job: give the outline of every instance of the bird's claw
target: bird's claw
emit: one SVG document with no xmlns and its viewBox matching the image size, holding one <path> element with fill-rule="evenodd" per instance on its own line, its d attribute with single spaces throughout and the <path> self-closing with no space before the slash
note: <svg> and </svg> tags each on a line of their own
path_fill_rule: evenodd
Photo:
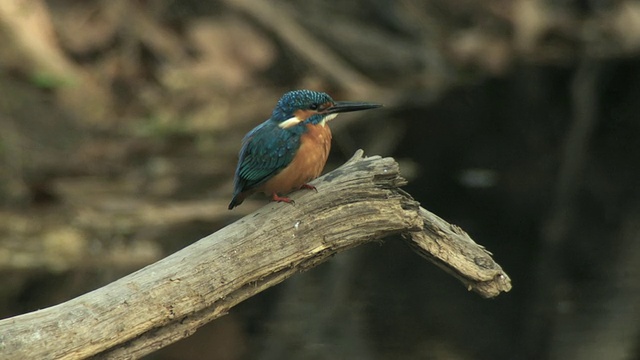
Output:
<svg viewBox="0 0 640 360">
<path fill-rule="evenodd" d="M 299 188 L 304 189 L 314 190 L 317 194 L 318 191 L 316 187 L 312 185 L 308 184 L 304 184 Z"/>
<path fill-rule="evenodd" d="M 273 201 L 278 202 L 283 202 L 288 203 L 294 205 L 295 203 L 295 201 L 294 200 L 287 197 L 282 197 L 278 195 L 276 194 L 278 193 L 273 193 L 272 198 Z"/>
</svg>

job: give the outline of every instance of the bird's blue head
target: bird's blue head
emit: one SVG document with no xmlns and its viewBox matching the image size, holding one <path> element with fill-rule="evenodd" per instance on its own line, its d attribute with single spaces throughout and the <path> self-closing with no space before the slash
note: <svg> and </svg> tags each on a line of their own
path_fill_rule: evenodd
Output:
<svg viewBox="0 0 640 360">
<path fill-rule="evenodd" d="M 285 93 L 281 98 L 272 113 L 271 120 L 277 122 L 280 127 L 284 129 L 292 127 L 301 124 L 323 125 L 328 121 L 336 117 L 338 113 L 363 110 L 383 106 L 378 104 L 359 102 L 334 101 L 327 93 L 308 90 L 296 90 Z"/>
</svg>

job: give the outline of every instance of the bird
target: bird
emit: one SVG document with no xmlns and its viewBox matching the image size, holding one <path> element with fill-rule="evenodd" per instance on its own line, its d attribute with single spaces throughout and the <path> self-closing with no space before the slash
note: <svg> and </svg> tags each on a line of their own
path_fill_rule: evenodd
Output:
<svg viewBox="0 0 640 360">
<path fill-rule="evenodd" d="M 320 175 L 326 163 L 330 151 L 332 135 L 328 123 L 340 113 L 379 108 L 381 104 L 365 102 L 343 101 L 335 101 L 327 93 L 309 90 L 294 90 L 286 93 L 280 98 L 272 112 L 271 117 L 247 133 L 243 139 L 235 174 L 233 196 L 228 208 L 230 210 L 239 205 L 250 195 L 261 192 L 271 196 L 273 201 L 279 202 L 294 203 L 293 199 L 283 196 L 291 192 L 302 188 L 316 190 L 314 186 L 307 184 Z"/>
</svg>

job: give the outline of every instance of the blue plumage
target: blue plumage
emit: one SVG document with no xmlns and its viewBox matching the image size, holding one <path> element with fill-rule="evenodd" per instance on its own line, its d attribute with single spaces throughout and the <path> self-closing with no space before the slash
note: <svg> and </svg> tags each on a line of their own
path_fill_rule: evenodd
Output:
<svg viewBox="0 0 640 360">
<path fill-rule="evenodd" d="M 278 102 L 272 113 L 270 120 L 274 121 L 278 123 L 285 121 L 295 116 L 295 112 L 302 109 L 313 110 L 319 109 L 324 104 L 335 102 L 328 94 L 309 90 L 295 90 L 284 94 Z M 307 122 L 318 123 L 324 117 L 319 114 L 308 119 Z"/>
<path fill-rule="evenodd" d="M 248 133 L 243 140 L 243 145 L 239 155 L 239 163 L 236 172 L 234 196 L 247 189 L 257 187 L 286 167 L 293 160 L 296 151 L 300 145 L 300 137 L 305 128 L 301 126 L 297 126 L 290 129 L 281 129 L 276 122 L 269 119 Z"/>
</svg>

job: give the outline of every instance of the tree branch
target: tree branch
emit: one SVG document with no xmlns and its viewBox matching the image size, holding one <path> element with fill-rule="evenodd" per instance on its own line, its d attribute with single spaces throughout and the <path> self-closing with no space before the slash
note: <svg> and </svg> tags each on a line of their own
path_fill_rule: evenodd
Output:
<svg viewBox="0 0 640 360">
<path fill-rule="evenodd" d="M 201 326 L 225 314 L 238 303 L 284 280 L 294 274 L 317 265 L 335 254 L 370 241 L 401 233 L 419 253 L 462 280 L 470 289 L 485 297 L 491 297 L 510 290 L 510 280 L 484 249 L 472 241 L 465 232 L 419 207 L 418 203 L 398 187 L 406 183 L 399 173 L 398 165 L 392 158 L 364 157 L 359 150 L 345 165 L 325 175 L 315 183 L 319 193 L 300 191 L 293 194 L 296 205 L 272 203 L 180 251 L 162 260 L 92 292 L 52 307 L 0 321 L 0 359 L 73 359 L 90 357 L 127 359 L 138 358 L 192 334 Z"/>
</svg>

